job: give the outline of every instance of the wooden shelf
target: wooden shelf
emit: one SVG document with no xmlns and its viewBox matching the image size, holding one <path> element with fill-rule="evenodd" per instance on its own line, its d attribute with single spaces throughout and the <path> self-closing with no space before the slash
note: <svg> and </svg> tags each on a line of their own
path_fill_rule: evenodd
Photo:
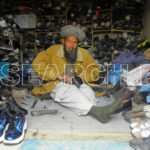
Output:
<svg viewBox="0 0 150 150">
<path fill-rule="evenodd" d="M 84 21 L 84 19 L 81 21 L 75 21 L 77 23 L 84 24 L 88 23 L 92 23 L 92 20 L 88 21 Z M 73 21 L 69 21 L 68 19 L 67 23 L 72 23 Z"/>
<path fill-rule="evenodd" d="M 41 34 L 50 33 L 48 32 L 55 34 L 57 34 L 61 32 L 59 31 L 55 32 L 49 31 L 36 31 L 36 33 Z"/>
<path fill-rule="evenodd" d="M 26 4 L 26 5 L 31 3 L 31 5 L 36 16 L 36 24 L 38 21 L 38 19 L 45 17 L 47 17 L 50 21 L 50 18 L 55 18 L 56 16 L 56 20 L 60 18 L 65 19 L 65 24 L 70 24 L 74 21 L 69 21 L 67 17 L 67 15 L 69 8 L 70 4 L 75 2 L 76 3 L 81 2 L 81 4 L 85 4 L 89 7 L 88 8 L 92 9 L 94 15 L 95 14 L 98 12 L 99 15 L 104 14 L 108 14 L 107 16 L 111 17 L 110 18 L 111 26 L 109 26 L 109 29 L 103 29 L 105 30 L 98 29 L 94 29 L 92 26 L 92 24 L 93 20 L 91 19 L 87 20 L 86 15 L 79 19 L 81 17 L 79 16 L 78 15 L 76 19 L 79 21 L 75 21 L 80 24 L 81 24 L 82 27 L 86 26 L 91 28 L 91 30 L 90 32 L 92 36 L 91 39 L 91 45 L 80 45 L 80 47 L 87 48 L 94 47 L 94 37 L 98 35 L 102 36 L 108 33 L 109 33 L 110 37 L 113 37 L 113 34 L 117 34 L 117 33 L 121 35 L 124 32 L 130 33 L 130 34 L 134 33 L 138 34 L 142 34 L 142 32 L 140 31 L 129 30 L 115 29 L 113 27 L 113 10 L 118 9 L 123 9 L 121 8 L 132 10 L 137 8 L 128 6 L 124 7 L 120 7 L 114 6 L 112 2 L 111 5 L 109 5 L 108 9 L 96 9 L 96 5 L 95 8 L 93 6 L 92 8 L 93 0 L 84 1 L 80 0 L 65 0 L 66 4 L 65 8 L 63 9 L 62 13 L 58 12 L 59 13 L 53 13 L 56 12 L 52 10 L 45 14 L 41 14 L 41 15 L 37 13 L 36 12 L 35 10 L 36 6 L 40 7 L 41 6 L 42 8 L 42 4 L 45 3 L 47 4 L 50 1 L 48 0 L 12 0 L 12 2 L 18 6 L 20 4 Z M 46 35 L 48 33 L 57 34 L 61 33 L 60 32 L 58 27 L 57 30 L 53 31 L 47 31 L 43 29 L 43 31 L 41 31 L 36 28 L 31 28 L 33 29 L 25 29 L 23 30 L 34 32 L 35 38 L 40 34 Z M 63 0 L 55 0 L 51 2 L 53 2 L 57 5 L 58 3 L 62 1 Z M 9 40 L 9 38 L 7 37 L 0 36 L 0 39 L 5 39 Z M 2 1 L 1 3 L 2 5 L 2 2 L 6 3 L 5 0 L 0 0 Z M 34 48 L 36 53 L 38 52 L 36 48 L 36 47 Z M 1 13 L 5 16 L 5 12 L 4 12 Z M 14 39 L 14 41 L 18 41 L 18 39 Z M 6 13 L 8 13 L 11 11 L 7 11 Z M 40 4 L 38 5 L 36 4 Z M 14 14 L 16 14 L 15 12 Z"/>
<path fill-rule="evenodd" d="M 9 40 L 9 37 L 5 37 L 7 36 L 0 35 L 0 39 Z M 19 41 L 19 39 L 14 38 L 13 41 Z"/>
<path fill-rule="evenodd" d="M 115 9 L 123 9 L 121 8 L 128 9 L 137 9 L 135 7 L 125 6 L 127 7 L 121 6 L 123 7 L 112 7 L 113 11 Z"/>
<path fill-rule="evenodd" d="M 109 30 L 93 30 L 93 32 L 98 32 L 96 33 L 101 32 L 111 32 L 111 29 L 107 29 Z"/>
<path fill-rule="evenodd" d="M 128 30 L 115 29 L 110 30 L 113 32 L 122 32 L 135 33 L 141 33 L 141 31 Z"/>
<path fill-rule="evenodd" d="M 65 17 L 65 14 L 55 14 L 51 15 L 53 14 L 47 15 L 49 14 L 43 15 L 38 15 L 38 14 L 35 16 L 40 17 L 61 17 L 59 16 Z"/>
<path fill-rule="evenodd" d="M 78 47 L 90 48 L 88 47 L 94 47 L 91 45 L 82 45 Z"/>
<path fill-rule="evenodd" d="M 98 10 L 100 9 L 95 9 L 92 11 L 97 12 L 95 11 L 104 12 L 110 12 L 112 10 L 110 9 L 104 9 Z"/>
</svg>

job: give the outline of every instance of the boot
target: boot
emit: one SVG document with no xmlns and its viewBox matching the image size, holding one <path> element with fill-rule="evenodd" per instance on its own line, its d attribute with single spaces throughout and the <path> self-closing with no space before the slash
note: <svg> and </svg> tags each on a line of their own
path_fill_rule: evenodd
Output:
<svg viewBox="0 0 150 150">
<path fill-rule="evenodd" d="M 106 123 L 109 122 L 111 114 L 118 109 L 120 105 L 122 100 L 120 99 L 118 100 L 117 100 L 111 104 L 106 106 L 101 107 L 99 106 L 94 106 L 90 109 L 89 114 L 96 118 L 97 119 L 102 123 Z"/>
</svg>

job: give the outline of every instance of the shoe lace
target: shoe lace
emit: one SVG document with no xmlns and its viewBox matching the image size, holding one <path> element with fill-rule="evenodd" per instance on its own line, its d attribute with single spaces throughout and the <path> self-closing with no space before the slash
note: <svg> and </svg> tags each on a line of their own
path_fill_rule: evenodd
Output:
<svg viewBox="0 0 150 150">
<path fill-rule="evenodd" d="M 9 128 L 11 129 L 15 129 L 17 127 L 18 121 L 18 117 L 14 117 L 10 119 L 9 124 L 10 122 Z"/>
</svg>

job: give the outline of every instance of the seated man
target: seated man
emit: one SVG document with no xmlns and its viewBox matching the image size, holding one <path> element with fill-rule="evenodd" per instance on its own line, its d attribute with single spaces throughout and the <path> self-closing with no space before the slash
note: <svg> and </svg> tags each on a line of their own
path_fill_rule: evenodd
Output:
<svg viewBox="0 0 150 150">
<path fill-rule="evenodd" d="M 103 123 L 107 123 L 110 119 L 110 115 L 120 106 L 121 100 L 117 100 L 111 104 L 107 106 L 102 107 L 96 106 L 95 95 L 89 84 L 99 79 L 99 65 L 95 64 L 94 60 L 87 50 L 83 49 L 78 46 L 80 42 L 84 40 L 86 36 L 84 32 L 78 27 L 70 25 L 67 25 L 63 27 L 62 26 L 60 35 L 61 35 L 61 45 L 55 45 L 50 47 L 45 51 L 40 52 L 33 61 L 32 68 L 38 75 L 43 81 L 41 86 L 35 87 L 32 91 L 33 95 L 40 97 L 44 94 L 48 94 L 58 103 L 70 109 L 79 115 L 85 115 L 89 114 L 93 116 Z"/>
</svg>

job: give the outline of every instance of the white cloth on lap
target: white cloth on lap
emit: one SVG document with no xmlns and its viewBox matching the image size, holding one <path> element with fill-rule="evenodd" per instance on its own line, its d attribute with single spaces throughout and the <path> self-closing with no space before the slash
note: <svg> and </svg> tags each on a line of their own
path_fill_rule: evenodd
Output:
<svg viewBox="0 0 150 150">
<path fill-rule="evenodd" d="M 60 104 L 70 109 L 79 115 L 86 115 L 88 113 L 92 106 L 96 105 L 96 99 L 94 91 L 87 85 L 86 84 L 82 84 L 79 89 L 74 85 L 65 83 L 64 82 L 60 82 L 50 94 L 53 99 Z"/>
</svg>

